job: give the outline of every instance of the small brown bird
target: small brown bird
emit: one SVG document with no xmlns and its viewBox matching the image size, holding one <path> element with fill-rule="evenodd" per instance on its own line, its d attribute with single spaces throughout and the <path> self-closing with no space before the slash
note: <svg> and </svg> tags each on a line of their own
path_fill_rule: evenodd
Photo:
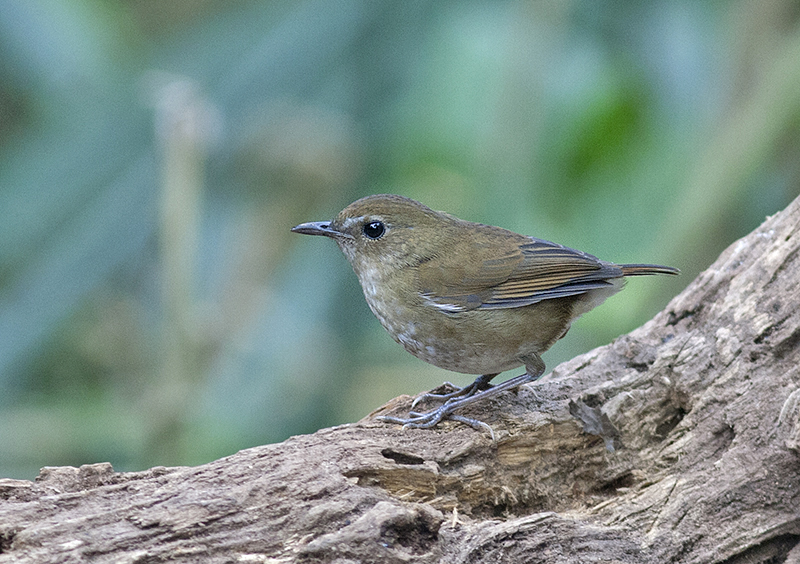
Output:
<svg viewBox="0 0 800 564">
<path fill-rule="evenodd" d="M 438 367 L 457 372 L 480 375 L 473 383 L 450 394 L 424 394 L 421 398 L 438 398 L 445 403 L 428 413 L 411 412 L 407 419 L 387 417 L 381 419 L 414 428 L 430 428 L 446 418 L 486 427 L 482 422 L 452 413 L 463 406 L 538 379 L 546 369 L 540 355 L 568 332 L 571 322 L 623 288 L 625 276 L 680 273 L 672 267 L 644 264 L 614 264 L 577 250 L 496 227 L 465 221 L 443 212 L 434 211 L 414 200 L 396 195 L 370 195 L 349 205 L 330 222 L 301 223 L 291 231 L 333 238 L 355 270 L 369 307 L 390 335 L 410 353 Z M 489 383 L 498 373 L 525 365 L 526 373 L 494 386 Z"/>
</svg>

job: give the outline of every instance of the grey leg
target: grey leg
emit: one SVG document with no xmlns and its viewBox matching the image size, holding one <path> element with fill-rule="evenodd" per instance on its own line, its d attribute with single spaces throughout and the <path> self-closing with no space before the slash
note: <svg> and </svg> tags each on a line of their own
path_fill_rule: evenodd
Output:
<svg viewBox="0 0 800 564">
<path fill-rule="evenodd" d="M 446 400 L 442 406 L 428 412 L 422 413 L 411 411 L 407 419 L 387 416 L 378 416 L 378 420 L 400 424 L 405 428 L 432 428 L 444 419 L 449 418 L 469 424 L 476 428 L 487 428 L 491 431 L 488 425 L 476 419 L 467 418 L 462 416 L 452 416 L 453 412 L 465 406 L 497 395 L 505 391 L 513 389 L 525 384 L 536 380 L 544 373 L 545 365 L 540 356 L 536 353 L 522 359 L 526 366 L 526 372 L 501 383 L 480 391 L 473 390 L 465 398 L 457 395 Z M 477 378 L 472 385 L 466 388 L 474 387 L 484 376 Z"/>
</svg>

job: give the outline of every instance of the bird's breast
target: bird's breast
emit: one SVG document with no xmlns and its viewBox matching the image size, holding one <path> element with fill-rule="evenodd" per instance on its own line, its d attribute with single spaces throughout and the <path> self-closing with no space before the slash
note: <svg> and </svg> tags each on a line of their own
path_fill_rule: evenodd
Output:
<svg viewBox="0 0 800 564">
<path fill-rule="evenodd" d="M 509 346 L 508 340 L 498 335 L 497 316 L 492 312 L 471 312 L 453 313 L 434 306 L 416 290 L 416 281 L 406 271 L 398 270 L 387 276 L 378 268 L 366 267 L 357 271 L 365 298 L 371 310 L 389 334 L 409 352 L 419 358 L 436 366 L 453 371 L 472 374 L 494 373 L 520 366 L 519 355 L 523 352 L 518 344 Z"/>
</svg>

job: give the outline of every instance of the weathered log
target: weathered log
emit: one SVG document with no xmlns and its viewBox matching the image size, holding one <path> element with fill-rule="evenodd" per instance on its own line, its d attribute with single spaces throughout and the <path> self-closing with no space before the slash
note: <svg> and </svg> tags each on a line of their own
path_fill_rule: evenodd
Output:
<svg viewBox="0 0 800 564">
<path fill-rule="evenodd" d="M 117 474 L 108 464 L 43 469 L 37 481 L 0 480 L 0 563 L 127 562 L 397 562 L 444 563 L 551 562 L 756 563 L 800 561 L 800 199 L 726 250 L 717 261 L 649 323 L 612 343 L 557 367 L 548 378 L 464 411 L 491 424 L 497 439 L 452 421 L 432 430 L 405 430 L 368 419 L 246 451 L 202 466 Z M 381 413 L 406 413 L 412 398 L 400 397 L 381 409 Z"/>
</svg>

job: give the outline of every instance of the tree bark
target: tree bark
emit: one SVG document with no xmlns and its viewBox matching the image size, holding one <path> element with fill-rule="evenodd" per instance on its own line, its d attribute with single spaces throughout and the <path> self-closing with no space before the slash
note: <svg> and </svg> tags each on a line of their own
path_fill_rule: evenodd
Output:
<svg viewBox="0 0 800 564">
<path fill-rule="evenodd" d="M 115 473 L 109 464 L 43 469 L 36 481 L 0 480 L 0 563 L 127 562 L 257 562 L 496 563 L 500 562 L 739 563 L 800 562 L 800 198 L 729 249 L 649 323 L 609 344 L 558 366 L 548 378 L 463 411 L 490 424 L 497 439 L 454 421 L 430 430 L 402 430 L 372 418 L 255 448 L 198 467 L 154 468 L 143 472 Z M 406 414 L 412 398 L 400 397 L 378 410 L 382 413 Z"/>
</svg>

